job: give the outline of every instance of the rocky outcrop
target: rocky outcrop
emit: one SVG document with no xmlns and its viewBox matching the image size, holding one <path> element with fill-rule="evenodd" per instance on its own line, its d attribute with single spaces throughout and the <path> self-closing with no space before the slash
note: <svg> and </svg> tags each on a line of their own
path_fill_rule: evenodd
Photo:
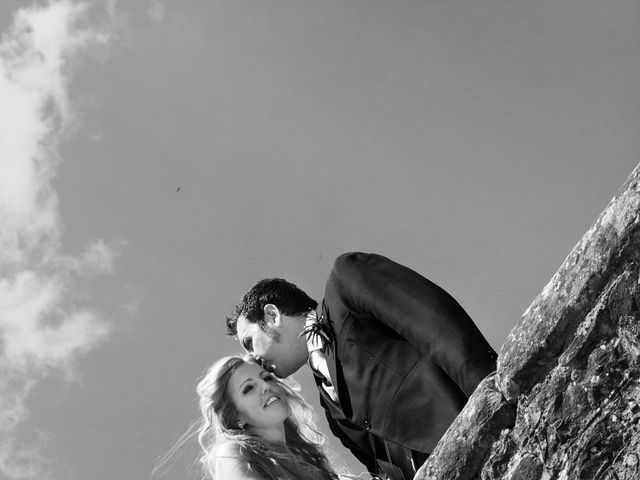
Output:
<svg viewBox="0 0 640 480">
<path fill-rule="evenodd" d="M 484 381 L 473 394 L 467 405 L 443 437 L 428 460 L 415 476 L 415 480 L 465 480 L 640 479 L 640 165 L 635 170 L 593 226 L 576 246 L 549 283 L 535 300 L 509 335 L 499 354 L 497 373 Z"/>
</svg>

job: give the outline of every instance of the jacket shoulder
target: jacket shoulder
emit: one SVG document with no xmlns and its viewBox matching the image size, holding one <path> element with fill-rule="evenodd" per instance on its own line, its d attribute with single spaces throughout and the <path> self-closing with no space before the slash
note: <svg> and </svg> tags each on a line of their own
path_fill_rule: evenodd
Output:
<svg viewBox="0 0 640 480">
<path fill-rule="evenodd" d="M 347 252 L 338 256 L 334 261 L 333 265 L 333 269 L 339 269 L 343 266 L 350 265 L 348 264 L 356 263 L 360 257 L 367 254 L 360 252 Z"/>
<path fill-rule="evenodd" d="M 382 262 L 390 262 L 390 260 L 380 255 L 371 253 L 355 252 L 348 252 L 340 255 L 334 261 L 332 269 L 332 274 L 345 274 L 354 273 L 371 267 Z"/>
</svg>

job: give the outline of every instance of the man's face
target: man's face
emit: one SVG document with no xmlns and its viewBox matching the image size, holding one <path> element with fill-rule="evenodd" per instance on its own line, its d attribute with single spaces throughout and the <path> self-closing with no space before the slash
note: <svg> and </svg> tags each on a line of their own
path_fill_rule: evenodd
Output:
<svg viewBox="0 0 640 480">
<path fill-rule="evenodd" d="M 303 325 L 300 318 L 281 315 L 275 306 L 266 305 L 264 318 L 267 330 L 262 330 L 258 324 L 250 322 L 243 316 L 239 317 L 237 323 L 237 333 L 238 339 L 245 351 L 261 358 L 266 368 L 271 368 L 276 375 L 282 378 L 289 376 L 300 368 L 307 361 L 308 353 L 304 337 L 299 337 Z"/>
</svg>

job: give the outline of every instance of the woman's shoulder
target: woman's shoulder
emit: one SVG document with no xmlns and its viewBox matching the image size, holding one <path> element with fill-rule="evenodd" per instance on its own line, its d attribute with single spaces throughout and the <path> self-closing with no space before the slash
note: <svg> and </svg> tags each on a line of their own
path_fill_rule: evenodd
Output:
<svg viewBox="0 0 640 480">
<path fill-rule="evenodd" d="M 240 450 L 240 446 L 235 442 L 230 441 L 226 441 L 217 444 L 214 451 L 215 458 L 241 458 Z"/>
<path fill-rule="evenodd" d="M 229 480 L 258 480 L 258 478 L 249 471 L 248 464 L 241 454 L 237 443 L 231 442 L 224 442 L 217 445 L 215 449 L 215 478 Z"/>
</svg>

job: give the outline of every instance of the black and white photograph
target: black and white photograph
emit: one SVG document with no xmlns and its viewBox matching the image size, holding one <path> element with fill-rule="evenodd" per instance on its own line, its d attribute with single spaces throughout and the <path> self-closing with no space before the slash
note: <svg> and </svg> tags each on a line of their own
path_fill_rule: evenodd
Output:
<svg viewBox="0 0 640 480">
<path fill-rule="evenodd" d="M 2 0 L 0 12 L 0 480 L 631 480 L 640 478 L 640 7 L 638 1 L 408 0 Z"/>
</svg>

